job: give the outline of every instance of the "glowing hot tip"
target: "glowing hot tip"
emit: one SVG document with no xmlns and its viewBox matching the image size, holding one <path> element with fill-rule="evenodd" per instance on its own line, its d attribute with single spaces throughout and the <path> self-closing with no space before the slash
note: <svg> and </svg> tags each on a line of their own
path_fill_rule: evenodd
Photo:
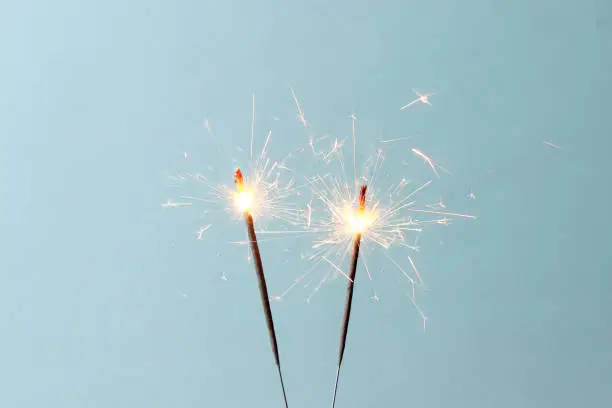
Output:
<svg viewBox="0 0 612 408">
<path fill-rule="evenodd" d="M 365 211 L 365 207 L 366 191 L 367 187 L 363 185 L 360 190 L 358 211 L 356 213 L 351 209 L 348 210 L 348 222 L 349 228 L 351 233 L 362 233 L 373 223 L 375 219 L 374 215 Z"/>
<path fill-rule="evenodd" d="M 242 212 L 247 212 L 251 209 L 253 201 L 253 193 L 245 188 L 242 174 L 240 169 L 236 169 L 234 177 L 234 181 L 237 187 L 237 191 L 234 195 L 235 203 L 237 208 Z"/>
</svg>

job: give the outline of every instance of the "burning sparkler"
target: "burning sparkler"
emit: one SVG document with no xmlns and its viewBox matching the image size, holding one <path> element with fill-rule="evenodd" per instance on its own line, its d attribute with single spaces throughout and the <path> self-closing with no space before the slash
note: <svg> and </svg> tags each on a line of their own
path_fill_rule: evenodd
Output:
<svg viewBox="0 0 612 408">
<path fill-rule="evenodd" d="M 367 177 L 358 178 L 356 160 L 356 116 L 352 115 L 352 139 L 331 138 L 331 145 L 328 135 L 320 136 L 309 134 L 309 148 L 302 148 L 298 151 L 312 151 L 314 158 L 327 164 L 338 163 L 341 170 L 305 178 L 313 196 L 301 210 L 286 200 L 299 194 L 293 184 L 293 178 L 287 183 L 281 181 L 280 170 L 289 170 L 284 160 L 277 162 L 268 158 L 267 151 L 272 132 L 268 132 L 261 154 L 254 154 L 255 100 L 253 96 L 250 149 L 251 166 L 245 179 L 239 168 L 235 172 L 235 189 L 213 184 L 207 176 L 188 174 L 186 178 L 192 178 L 207 185 L 209 197 L 180 196 L 181 198 L 204 203 L 231 203 L 231 212 L 238 213 L 245 219 L 249 240 L 241 243 L 249 245 L 259 283 L 260 292 L 274 356 L 280 379 L 286 407 L 287 402 L 266 282 L 253 220 L 258 222 L 257 234 L 295 234 L 299 236 L 316 234 L 312 247 L 313 252 L 306 257 L 315 264 L 279 296 L 272 297 L 278 301 L 321 264 L 330 265 L 324 277 L 312 285 L 313 290 L 307 301 L 314 295 L 331 276 L 347 278 L 347 295 L 339 349 L 338 362 L 332 407 L 335 403 L 340 371 L 345 348 L 358 259 L 362 263 L 368 278 L 372 280 L 367 260 L 369 249 L 378 249 L 407 280 L 412 289 L 411 301 L 423 320 L 424 329 L 427 318 L 416 302 L 415 289 L 423 286 L 423 279 L 410 255 L 401 262 L 393 258 L 388 250 L 394 248 L 418 250 L 417 241 L 406 241 L 406 235 L 421 232 L 426 224 L 446 224 L 453 217 L 474 218 L 474 216 L 446 211 L 443 205 L 418 207 L 413 197 L 430 185 L 430 180 L 407 191 L 412 183 L 404 178 L 389 187 L 380 188 L 377 183 L 384 158 L 382 150 L 378 150 L 376 156 L 365 163 Z M 294 226 L 297 230 L 268 230 L 260 227 L 261 219 L 279 219 Z M 311 128 L 304 115 L 301 105 L 291 87 L 291 90 L 300 121 L 310 132 Z M 342 153 L 345 140 L 352 141 L 352 165 L 346 165 Z M 444 169 L 416 148 L 411 152 L 426 161 L 439 178 L 437 168 Z M 342 271 L 341 264 L 352 251 L 348 274 Z M 189 205 L 169 201 L 166 206 L 170 207 Z M 418 95 L 421 102 L 428 103 L 428 95 Z M 361 184 L 362 188 L 356 197 L 354 188 Z M 349 181 L 346 174 L 352 171 L 354 179 Z M 206 127 L 213 140 L 210 124 L 206 122 Z M 180 176 L 176 181 L 184 181 L 186 177 Z M 328 143 L 329 149 L 321 148 Z M 205 230 L 200 230 L 200 239 Z"/>
<path fill-rule="evenodd" d="M 346 180 L 346 167 L 341 156 L 341 143 L 335 142 L 331 152 L 324 157 L 336 158 L 340 166 L 340 172 L 312 177 L 308 181 L 312 192 L 324 209 L 316 208 L 316 213 L 309 202 L 308 209 L 308 229 L 315 234 L 321 234 L 320 238 L 314 240 L 313 246 L 314 253 L 307 258 L 314 262 L 314 266 L 299 279 L 300 281 L 319 264 L 324 263 L 332 266 L 331 270 L 320 280 L 307 300 L 322 287 L 331 275 L 342 276 L 347 279 L 347 291 L 344 318 L 342 325 L 337 368 L 331 408 L 335 406 L 340 373 L 345 349 L 357 266 L 357 262 L 361 258 L 367 276 L 372 280 L 364 249 L 383 249 L 382 253 L 407 280 L 411 288 L 411 301 L 421 317 L 425 330 L 427 318 L 416 301 L 416 289 L 424 286 L 422 277 L 412 257 L 407 256 L 405 266 L 390 255 L 389 249 L 396 247 L 416 250 L 417 246 L 405 238 L 408 233 L 420 233 L 427 224 L 447 225 L 451 218 L 475 218 L 475 216 L 448 211 L 440 199 L 440 204 L 421 207 L 416 206 L 415 196 L 429 186 L 432 182 L 428 181 L 411 190 L 406 189 L 411 184 L 406 178 L 388 188 L 381 189 L 378 183 L 384 157 L 383 151 L 379 149 L 377 155 L 366 163 L 366 172 L 369 176 L 360 178 L 363 184 L 356 200 L 353 196 L 351 182 Z M 342 272 L 341 263 L 352 252 L 348 273 Z M 284 295 L 299 282 L 297 279 L 280 297 Z M 358 211 L 352 209 L 357 204 Z M 368 204 L 366 211 L 366 197 Z"/>
<path fill-rule="evenodd" d="M 237 190 L 235 197 L 235 202 L 238 209 L 243 213 L 247 228 L 254 265 L 258 280 L 261 298 L 274 357 L 277 367 L 282 389 L 285 407 L 288 408 L 288 404 L 282 375 L 279 355 L 277 342 L 269 299 L 268 291 L 258 244 L 254 226 L 253 218 L 250 211 L 253 205 L 255 192 L 245 187 L 243 177 L 240 169 L 236 169 L 234 180 Z"/>
<path fill-rule="evenodd" d="M 290 199 L 298 194 L 292 177 L 287 181 L 281 173 L 290 171 L 285 162 L 292 155 L 290 154 L 280 161 L 272 160 L 268 154 L 272 131 L 268 131 L 260 153 L 253 152 L 256 144 L 255 135 L 255 98 L 253 94 L 252 103 L 252 117 L 250 129 L 250 139 L 247 149 L 236 148 L 234 152 L 246 152 L 248 156 L 249 176 L 244 178 L 240 169 L 235 169 L 234 186 L 214 183 L 210 174 L 194 173 L 179 174 L 171 177 L 174 182 L 185 182 L 193 179 L 204 185 L 204 191 L 181 196 L 182 202 L 168 201 L 163 207 L 180 207 L 195 204 L 203 204 L 207 207 L 205 211 L 207 218 L 219 211 L 226 211 L 233 215 L 239 214 L 246 224 L 248 236 L 248 240 L 233 243 L 248 245 L 256 274 L 271 345 L 281 384 L 285 407 L 289 407 L 281 369 L 279 353 L 268 293 L 255 226 L 257 220 L 257 233 L 286 234 L 292 233 L 287 228 L 276 231 L 266 230 L 265 223 L 272 220 L 281 220 L 283 224 L 300 225 L 299 211 Z M 211 129 L 210 122 L 206 119 L 205 127 L 212 141 L 217 145 L 219 140 L 215 137 Z M 214 226 L 208 223 L 197 232 L 197 238 L 202 240 L 204 233 Z M 218 151 L 224 162 L 235 161 L 224 155 L 229 152 L 219 148 Z M 218 279 L 227 280 L 224 271 Z M 210 165 L 208 171 L 216 174 Z"/>
<path fill-rule="evenodd" d="M 293 169 L 288 167 L 287 161 L 293 157 L 293 153 L 289 153 L 281 160 L 273 160 L 270 156 L 268 151 L 272 141 L 272 130 L 268 130 L 267 134 L 263 142 L 263 147 L 259 153 L 254 152 L 256 143 L 255 130 L 255 99 L 254 94 L 252 100 L 250 135 L 248 147 L 225 150 L 218 144 L 220 139 L 213 134 L 209 120 L 205 120 L 205 130 L 216 145 L 223 162 L 247 161 L 249 165 L 248 171 L 250 175 L 249 184 L 251 190 L 236 197 L 235 187 L 221 183 L 217 183 L 214 179 L 217 173 L 212 166 L 208 166 L 208 172 L 191 172 L 175 175 L 170 177 L 174 182 L 183 184 L 195 180 L 205 188 L 197 187 L 197 193 L 190 191 L 189 194 L 180 195 L 181 202 L 167 201 L 162 207 L 179 207 L 195 205 L 204 205 L 207 218 L 223 210 L 232 216 L 236 216 L 236 208 L 241 217 L 243 212 L 240 207 L 248 207 L 250 213 L 258 222 L 258 232 L 271 232 L 265 231 L 265 222 L 273 220 L 278 220 L 282 222 L 283 228 L 301 226 L 300 211 L 291 199 L 299 194 L 290 175 Z M 227 156 L 230 152 L 242 155 L 246 153 L 249 157 L 239 157 Z M 285 228 L 281 231 L 271 231 L 276 234 L 292 232 Z M 206 230 L 216 227 L 214 223 L 208 223 Z M 199 232 L 198 239 L 202 239 L 203 230 Z M 249 242 L 234 242 L 243 246 Z M 257 191 L 257 200 L 253 198 L 254 191 Z M 193 153 L 190 158 L 197 156 Z"/>
<path fill-rule="evenodd" d="M 359 207 L 356 215 L 351 214 L 353 231 L 355 235 L 353 243 L 353 250 L 350 264 L 344 315 L 341 332 L 339 350 L 337 370 L 334 388 L 332 404 L 332 408 L 335 406 L 336 396 L 340 371 L 342 361 L 345 348 L 349 322 L 350 318 L 352 303 L 354 283 L 356 274 L 361 238 L 362 234 L 371 222 L 371 218 L 365 214 L 365 202 L 367 185 L 361 187 L 359 198 Z"/>
</svg>

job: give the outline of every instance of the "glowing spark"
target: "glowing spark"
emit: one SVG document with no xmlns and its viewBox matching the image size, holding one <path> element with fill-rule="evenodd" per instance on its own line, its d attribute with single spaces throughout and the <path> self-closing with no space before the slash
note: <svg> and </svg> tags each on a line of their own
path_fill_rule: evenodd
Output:
<svg viewBox="0 0 612 408">
<path fill-rule="evenodd" d="M 193 203 L 185 202 L 173 202 L 170 200 L 169 200 L 165 203 L 161 204 L 161 206 L 166 208 L 169 207 L 176 207 L 191 206 L 192 204 Z"/>
<path fill-rule="evenodd" d="M 429 101 L 429 97 L 436 95 L 433 93 L 425 94 L 421 94 L 413 88 L 413 92 L 419 97 L 405 105 L 400 108 L 400 111 L 404 110 L 416 103 L 419 102 L 426 104 L 431 106 L 431 103 Z"/>
<path fill-rule="evenodd" d="M 561 149 L 561 147 L 560 146 L 549 141 L 543 141 L 543 145 L 544 144 L 550 147 L 557 149 Z"/>
<path fill-rule="evenodd" d="M 432 160 L 431 158 L 430 158 L 418 149 L 416 148 L 412 148 L 411 151 L 418 156 L 424 159 L 428 164 L 437 177 L 440 178 L 440 176 L 437 170 L 436 171 L 436 166 Z"/>
<path fill-rule="evenodd" d="M 427 208 L 434 209 L 445 209 L 446 207 L 441 197 L 439 201 L 439 202 L 432 204 L 426 205 Z"/>
<path fill-rule="evenodd" d="M 353 279 L 343 271 L 336 265 L 332 262 L 326 257 L 322 257 L 322 259 L 326 261 L 328 263 L 338 272 L 345 277 L 348 281 L 352 283 L 354 282 Z"/>
<path fill-rule="evenodd" d="M 445 212 L 432 210 L 416 209 L 407 209 L 407 211 L 414 212 L 427 213 L 440 215 L 444 215 L 473 219 L 477 219 L 477 217 L 472 215 L 450 212 Z"/>
<path fill-rule="evenodd" d="M 204 126 L 207 131 L 208 135 L 212 138 L 215 143 L 217 143 L 217 141 L 211 129 L 209 119 L 205 119 L 204 122 Z"/>
<path fill-rule="evenodd" d="M 307 227 L 310 227 L 311 225 L 312 207 L 312 202 L 311 202 L 307 204 L 307 210 L 308 208 L 307 217 Z"/>
<path fill-rule="evenodd" d="M 199 231 L 198 230 L 197 239 L 200 240 L 201 240 L 204 233 L 205 232 L 212 226 L 212 224 L 208 224 L 208 225 L 201 227 Z"/>
<path fill-rule="evenodd" d="M 422 283 L 423 285 L 423 281 L 420 274 L 419 273 L 414 262 L 410 256 L 408 256 L 408 259 L 412 267 L 412 268 L 416 275 L 421 285 Z"/>
<path fill-rule="evenodd" d="M 296 95 L 294 90 L 290 84 L 289 86 L 290 90 L 298 111 L 298 115 L 297 116 L 302 124 L 306 129 L 308 126 L 308 122 L 305 118 L 304 113 L 302 109 L 299 101 Z"/>
<path fill-rule="evenodd" d="M 382 143 L 393 143 L 401 141 L 413 139 L 416 135 L 414 136 L 409 136 L 396 138 L 388 139 L 379 139 L 379 142 Z"/>
</svg>

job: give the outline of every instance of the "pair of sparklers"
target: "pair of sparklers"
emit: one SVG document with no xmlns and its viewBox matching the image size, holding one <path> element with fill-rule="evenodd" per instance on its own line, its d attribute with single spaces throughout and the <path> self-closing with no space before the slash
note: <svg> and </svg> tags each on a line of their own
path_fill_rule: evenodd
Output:
<svg viewBox="0 0 612 408">
<path fill-rule="evenodd" d="M 321 222 L 311 218 L 311 201 L 307 206 L 308 210 L 305 223 L 301 218 L 304 214 L 292 207 L 287 207 L 281 204 L 284 199 L 294 194 L 293 179 L 286 185 L 280 182 L 277 170 L 294 171 L 286 166 L 285 160 L 293 156 L 289 155 L 281 162 L 271 161 L 266 154 L 272 130 L 268 132 L 261 154 L 255 160 L 252 177 L 244 179 L 240 169 L 236 169 L 234 175 L 235 191 L 228 191 L 232 201 L 244 218 L 247 227 L 248 241 L 257 278 L 272 349 L 281 385 L 285 407 L 289 408 L 281 368 L 278 346 L 260 251 L 254 225 L 254 217 L 258 219 L 262 215 L 271 216 L 304 228 L 296 231 L 260 231 L 261 233 L 312 232 L 325 234 L 324 238 L 317 241 L 313 247 L 316 253 L 310 258 L 329 263 L 348 280 L 338 355 L 337 368 L 333 392 L 332 408 L 335 406 L 341 368 L 346 344 L 352 304 L 354 284 L 361 247 L 370 242 L 385 249 L 395 245 L 414 248 L 404 242 L 404 233 L 421 230 L 418 226 L 426 222 L 446 225 L 450 219 L 445 216 L 476 218 L 469 215 L 440 211 L 444 207 L 442 203 L 428 209 L 414 209 L 412 197 L 431 183 L 427 182 L 405 196 L 402 191 L 410 182 L 404 179 L 386 192 L 390 205 L 382 205 L 375 197 L 376 188 L 375 179 L 384 157 L 380 148 L 375 161 L 368 163 L 375 168 L 371 177 L 362 179 L 362 183 L 357 183 L 356 156 L 355 116 L 351 114 L 353 147 L 353 170 L 355 177 L 355 187 L 362 184 L 359 190 L 356 211 L 351 207 L 355 204 L 354 196 L 349 184 L 332 175 L 318 176 L 306 180 L 312 192 L 324 205 L 329 216 Z M 185 199 L 216 203 L 228 198 L 227 188 L 215 185 L 203 174 L 188 174 L 193 178 L 211 188 L 212 198 L 180 196 Z M 314 144 L 326 137 L 315 140 L 309 135 L 309 144 L 315 157 L 321 157 L 329 163 L 336 156 L 342 170 L 341 175 L 346 179 L 345 167 L 340 152 L 343 142 L 336 139 L 330 152 L 317 151 Z M 411 278 L 401 266 L 390 258 L 412 285 L 412 302 L 419 312 L 425 325 L 426 318 L 416 303 L 414 295 L 415 286 L 423 282 L 412 260 L 408 257 L 417 279 Z M 349 254 L 352 247 L 352 254 L 348 273 L 343 273 L 336 264 L 329 260 L 329 256 Z M 421 221 L 405 216 L 404 212 L 411 212 L 441 215 L 443 219 L 427 221 Z M 437 168 L 445 170 L 418 149 L 412 149 L 413 153 L 422 158 L 429 164 L 436 176 L 440 177 Z M 255 110 L 255 99 L 253 95 L 253 115 L 251 125 L 250 157 L 253 161 Z M 310 126 L 291 87 L 292 94 L 298 108 L 298 117 L 306 129 Z M 429 95 L 418 94 L 420 98 L 401 108 L 403 109 L 419 101 L 427 104 Z M 279 300 L 311 271 L 298 279 L 281 295 L 273 298 Z M 175 207 L 187 205 L 192 203 L 176 203 L 168 201 L 163 207 Z M 366 182 L 369 187 L 368 211 L 366 211 Z M 326 275 L 314 289 L 315 293 L 330 275 Z M 372 279 L 363 253 L 364 267 L 368 275 Z M 210 136 L 216 141 L 208 122 L 206 127 Z M 210 224 L 199 231 L 198 239 Z M 186 180 L 182 175 L 176 180 Z M 382 143 L 392 142 L 397 140 L 386 140 Z M 302 147 L 298 152 L 306 150 Z M 345 206 L 350 202 L 350 208 Z"/>
<path fill-rule="evenodd" d="M 250 209 L 254 193 L 245 188 L 241 169 L 236 169 L 234 179 L 237 190 L 235 198 L 237 206 L 243 213 L 246 223 L 251 251 L 258 280 L 260 293 L 273 353 L 281 384 L 285 407 L 289 408 L 281 368 L 278 347 L 265 276 L 253 220 Z M 332 404 L 333 408 L 335 405 L 339 376 L 346 343 L 352 304 L 354 283 L 355 279 L 362 233 L 367 224 L 364 220 L 365 203 L 367 186 L 363 185 L 360 190 L 359 201 L 359 206 L 354 225 L 355 234 L 348 278 L 347 290 L 344 315 L 341 332 L 336 376 Z"/>
</svg>

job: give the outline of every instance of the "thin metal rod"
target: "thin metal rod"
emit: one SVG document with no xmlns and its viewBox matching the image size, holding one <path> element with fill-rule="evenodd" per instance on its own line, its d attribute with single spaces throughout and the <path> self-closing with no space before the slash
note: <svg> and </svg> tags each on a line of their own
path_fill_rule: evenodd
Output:
<svg viewBox="0 0 612 408">
<path fill-rule="evenodd" d="M 338 359 L 338 363 L 332 402 L 332 408 L 334 408 L 335 404 L 339 378 L 340 371 L 346 344 L 347 335 L 351 312 L 354 286 L 359 254 L 362 233 L 358 232 L 355 236 L 353 244 L 353 250 L 350 263 L 349 276 L 346 295 L 344 315 L 341 332 Z M 361 187 L 359 202 L 359 211 L 362 212 L 365 210 L 365 201 L 366 187 L 365 185 Z"/>
<path fill-rule="evenodd" d="M 277 365 L 279 376 L 281 384 L 283 395 L 285 406 L 287 408 L 288 408 L 288 402 L 286 394 L 285 389 L 283 378 L 281 371 L 281 369 L 280 365 L 281 364 Z"/>
<path fill-rule="evenodd" d="M 288 404 L 280 365 L 280 361 L 277 342 L 272 315 L 267 287 L 260 253 L 255 232 L 253 218 L 249 212 L 245 212 L 244 215 L 247 227 L 251 251 L 258 280 L 261 298 L 273 353 L 274 355 L 275 362 L 277 366 L 286 408 L 288 408 Z"/>
<path fill-rule="evenodd" d="M 338 383 L 340 371 L 341 366 L 338 364 L 336 375 L 334 390 L 332 402 L 332 407 L 335 407 L 336 396 L 337 392 Z"/>
</svg>

